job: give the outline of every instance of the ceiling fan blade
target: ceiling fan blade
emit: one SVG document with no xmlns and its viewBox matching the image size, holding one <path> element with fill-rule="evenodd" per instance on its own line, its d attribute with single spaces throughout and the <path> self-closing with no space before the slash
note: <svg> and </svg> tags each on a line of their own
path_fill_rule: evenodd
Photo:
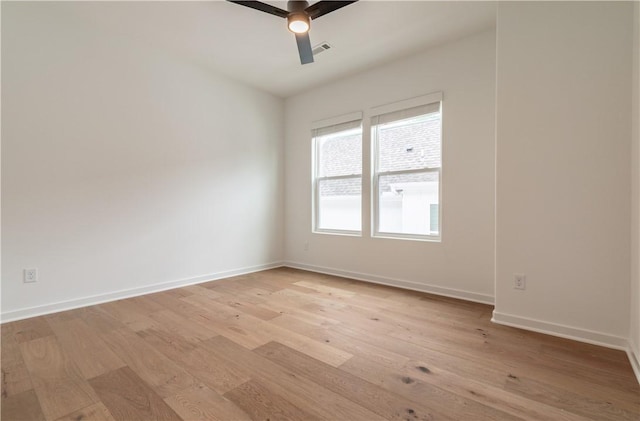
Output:
<svg viewBox="0 0 640 421">
<path fill-rule="evenodd" d="M 301 63 L 302 65 L 314 62 L 312 49 L 308 32 L 306 33 L 301 33 L 295 34 L 298 49 Z"/>
<path fill-rule="evenodd" d="M 226 0 L 229 2 L 241 5 L 250 8 L 264 12 L 270 14 L 284 18 L 288 16 L 289 12 L 274 6 L 258 1 L 246 1 Z"/>
<path fill-rule="evenodd" d="M 324 15 L 356 2 L 357 0 L 353 1 L 320 1 L 311 5 L 305 9 L 311 19 L 316 19 Z"/>
</svg>

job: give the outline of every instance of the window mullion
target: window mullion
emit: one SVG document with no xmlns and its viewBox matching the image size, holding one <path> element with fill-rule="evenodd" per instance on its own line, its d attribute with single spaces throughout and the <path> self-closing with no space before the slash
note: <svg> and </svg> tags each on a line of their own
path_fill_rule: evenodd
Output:
<svg viewBox="0 0 640 421">
<path fill-rule="evenodd" d="M 321 181 L 329 180 L 333 180 L 350 179 L 360 178 L 363 176 L 360 174 L 350 174 L 352 175 L 332 176 L 317 177 L 316 180 Z"/>
<path fill-rule="evenodd" d="M 406 174 L 425 173 L 436 172 L 440 171 L 440 167 L 430 167 L 428 168 L 413 169 L 403 170 L 397 170 L 381 172 L 376 173 L 376 175 L 380 176 L 393 175 L 401 175 Z"/>
</svg>

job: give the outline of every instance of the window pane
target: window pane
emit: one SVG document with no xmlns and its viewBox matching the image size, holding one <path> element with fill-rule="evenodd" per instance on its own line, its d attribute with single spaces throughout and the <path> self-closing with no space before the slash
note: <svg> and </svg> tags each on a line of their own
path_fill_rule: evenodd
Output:
<svg viewBox="0 0 640 421">
<path fill-rule="evenodd" d="M 361 176 L 352 178 L 323 180 L 319 180 L 318 209 L 318 223 L 317 228 L 321 229 L 361 231 Z"/>
<path fill-rule="evenodd" d="M 378 152 L 378 171 L 382 172 L 413 169 L 430 168 L 439 168 L 441 164 L 441 125 L 440 112 L 376 125 Z"/>
<path fill-rule="evenodd" d="M 318 177 L 324 177 L 362 174 L 362 130 L 359 128 L 316 138 L 317 140 L 318 166 Z"/>
<path fill-rule="evenodd" d="M 439 172 L 418 173 L 385 175 L 379 177 L 378 192 L 379 196 L 378 207 L 378 232 L 383 233 L 424 235 L 439 235 Z"/>
<path fill-rule="evenodd" d="M 430 204 L 430 230 L 433 232 L 439 232 L 439 204 Z"/>
</svg>

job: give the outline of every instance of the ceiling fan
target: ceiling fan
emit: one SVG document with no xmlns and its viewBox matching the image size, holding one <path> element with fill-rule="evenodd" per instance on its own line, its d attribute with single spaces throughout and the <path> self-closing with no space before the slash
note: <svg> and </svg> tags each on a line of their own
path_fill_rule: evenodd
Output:
<svg viewBox="0 0 640 421">
<path fill-rule="evenodd" d="M 226 0 L 231 2 L 283 18 L 287 19 L 288 27 L 290 31 L 294 33 L 296 40 L 301 63 L 302 65 L 314 62 L 309 33 L 311 21 L 357 1 L 320 1 L 311 5 L 306 1 L 287 1 L 287 11 L 279 8 L 259 1 L 244 1 Z"/>
</svg>

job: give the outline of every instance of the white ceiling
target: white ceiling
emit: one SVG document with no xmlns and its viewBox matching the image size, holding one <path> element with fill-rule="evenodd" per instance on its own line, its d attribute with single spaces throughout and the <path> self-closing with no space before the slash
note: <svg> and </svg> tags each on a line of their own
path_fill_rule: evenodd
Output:
<svg viewBox="0 0 640 421">
<path fill-rule="evenodd" d="M 159 48 L 166 48 L 187 58 L 240 81 L 282 97 L 286 97 L 325 83 L 491 27 L 495 26 L 496 7 L 494 2 L 475 1 L 469 2 L 445 1 L 360 1 L 313 21 L 310 34 L 312 46 L 328 41 L 333 48 L 317 56 L 315 63 L 302 66 L 299 60 L 294 36 L 287 30 L 284 19 L 224 1 L 196 2 L 110 2 L 72 3 L 78 18 L 87 19 L 93 24 L 154 45 Z M 286 2 L 268 1 L 274 5 L 286 10 Z"/>
</svg>

